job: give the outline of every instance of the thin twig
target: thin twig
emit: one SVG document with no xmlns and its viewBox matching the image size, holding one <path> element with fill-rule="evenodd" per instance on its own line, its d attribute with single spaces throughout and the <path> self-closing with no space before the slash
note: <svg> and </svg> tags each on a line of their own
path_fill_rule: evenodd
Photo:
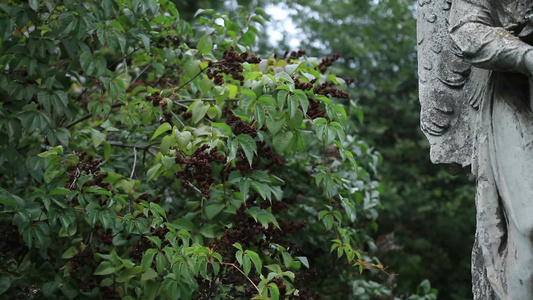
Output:
<svg viewBox="0 0 533 300">
<path fill-rule="evenodd" d="M 199 98 L 197 99 L 185 99 L 175 100 L 173 101 L 175 104 L 187 102 L 193 102 L 199 100 L 209 102 L 213 102 L 217 101 L 216 99 L 212 98 Z M 239 101 L 239 99 L 235 98 L 228 98 L 230 99 L 225 99 L 225 101 Z"/>
<path fill-rule="evenodd" d="M 173 100 L 173 103 L 184 108 L 188 109 L 189 107 L 189 106 L 182 104 L 182 103 L 175 100 L 174 102 Z"/>
<path fill-rule="evenodd" d="M 202 69 L 198 72 L 198 73 L 186 82 L 177 88 L 175 91 L 176 92 L 180 90 L 186 86 L 190 83 L 195 79 L 207 69 L 207 67 Z"/>
<path fill-rule="evenodd" d="M 188 186 L 190 187 L 195 191 L 201 195 L 204 196 L 201 190 L 200 190 L 195 186 L 191 183 L 189 182 Z"/>
<path fill-rule="evenodd" d="M 141 49 L 141 47 L 134 49 L 133 51 L 128 54 L 123 55 L 122 57 L 110 65 L 108 68 L 109 69 L 117 64 L 126 58 L 130 56 L 134 53 Z"/>
<path fill-rule="evenodd" d="M 130 179 L 132 179 L 135 171 L 137 160 L 137 152 L 136 147 L 132 148 L 134 149 L 134 159 L 132 169 L 130 176 Z"/>
<path fill-rule="evenodd" d="M 233 263 L 227 263 L 223 262 L 220 264 L 231 266 L 233 267 L 246 277 L 248 281 L 252 284 L 257 291 L 260 296 L 262 296 L 261 292 L 257 285 L 237 266 Z"/>
<path fill-rule="evenodd" d="M 79 123 L 80 123 L 92 117 L 92 114 L 90 113 L 72 122 L 65 127 L 66 128 L 68 129 Z M 115 108 L 120 107 L 124 105 L 123 103 L 118 103 L 113 105 L 112 104 L 111 108 Z"/>
<path fill-rule="evenodd" d="M 135 82 L 136 82 L 139 77 L 152 65 L 149 64 L 140 72 L 139 73 L 132 81 L 130 84 L 131 85 Z"/>
<path fill-rule="evenodd" d="M 174 117 L 176 118 L 183 127 L 185 127 L 185 124 L 183 122 L 174 112 L 170 111 L 170 112 L 173 116 Z"/>
<path fill-rule="evenodd" d="M 153 147 L 159 143 L 157 142 L 145 145 L 136 145 L 126 144 L 119 142 L 114 142 L 112 141 L 108 143 L 112 146 L 113 146 L 125 148 L 134 148 L 141 149 L 145 150 L 150 148 Z"/>
</svg>

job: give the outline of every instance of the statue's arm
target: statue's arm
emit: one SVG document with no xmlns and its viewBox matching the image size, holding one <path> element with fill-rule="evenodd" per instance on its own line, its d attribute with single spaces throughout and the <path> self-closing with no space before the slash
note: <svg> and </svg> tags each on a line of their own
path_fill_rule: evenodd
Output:
<svg viewBox="0 0 533 300">
<path fill-rule="evenodd" d="M 500 26 L 496 20 L 495 20 L 497 13 L 491 5 L 489 0 L 454 0 L 450 17 L 450 34 L 452 39 L 459 49 L 465 60 L 480 68 L 508 72 L 518 72 L 529 76 L 533 76 L 533 47 L 525 43 Z"/>
</svg>

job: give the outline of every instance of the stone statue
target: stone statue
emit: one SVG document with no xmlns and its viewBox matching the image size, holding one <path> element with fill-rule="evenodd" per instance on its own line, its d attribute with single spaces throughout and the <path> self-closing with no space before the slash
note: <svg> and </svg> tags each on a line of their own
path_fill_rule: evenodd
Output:
<svg viewBox="0 0 533 300">
<path fill-rule="evenodd" d="M 533 114 L 532 110 L 533 88 L 533 0 L 418 0 L 418 40 L 421 113 L 421 126 L 431 145 L 431 158 L 433 162 L 466 169 L 476 181 L 477 230 L 472 257 L 473 291 L 475 300 L 499 299 L 512 300 L 533 299 Z"/>
</svg>

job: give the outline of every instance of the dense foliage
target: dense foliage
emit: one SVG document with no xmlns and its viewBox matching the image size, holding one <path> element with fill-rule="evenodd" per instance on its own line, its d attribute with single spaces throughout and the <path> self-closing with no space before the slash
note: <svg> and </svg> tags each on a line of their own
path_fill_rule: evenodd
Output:
<svg viewBox="0 0 533 300">
<path fill-rule="evenodd" d="M 416 69 L 416 1 L 405 0 L 355 1 L 321 1 L 311 0 L 291 1 L 277 0 L 276 2 L 285 4 L 293 14 L 293 19 L 305 38 L 301 39 L 302 47 L 314 55 L 322 55 L 334 49 L 342 54 L 340 62 L 331 67 L 344 76 L 355 79 L 348 90 L 364 111 L 364 123 L 358 128 L 361 135 L 382 154 L 384 163 L 379 167 L 380 181 L 385 187 L 381 200 L 385 209 L 381 214 L 377 242 L 382 262 L 398 274 L 395 291 L 402 293 L 412 290 L 424 278 L 430 279 L 432 286 L 439 289 L 439 299 L 471 299 L 470 255 L 475 229 L 474 193 L 473 186 L 463 174 L 454 177 L 448 174 L 444 168 L 432 165 L 429 159 L 429 145 L 419 129 L 419 111 Z"/>
<path fill-rule="evenodd" d="M 0 2 L 0 194 L 0 266 L 0 293 L 3 298 L 26 299 L 43 298 L 162 299 L 314 299 L 321 297 L 365 299 L 392 294 L 385 286 L 358 276 L 364 270 L 392 277 L 368 251 L 375 248 L 369 233 L 376 229 L 381 185 L 375 179 L 380 156 L 354 133 L 354 116 L 362 117 L 360 109 L 342 89 L 346 82 L 328 71 L 338 55 L 321 59 L 309 57 L 302 51 L 262 59 L 249 52 L 267 16 L 260 8 L 248 16 L 243 9 L 229 14 L 200 9 L 191 24 L 181 17 L 173 2 L 162 0 L 78 0 L 14 1 Z M 412 299 L 435 299 L 426 282 Z"/>
</svg>

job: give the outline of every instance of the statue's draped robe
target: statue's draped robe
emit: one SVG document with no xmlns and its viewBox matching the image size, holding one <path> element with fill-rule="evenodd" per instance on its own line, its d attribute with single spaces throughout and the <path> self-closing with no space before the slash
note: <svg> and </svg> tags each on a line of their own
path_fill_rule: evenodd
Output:
<svg viewBox="0 0 533 300">
<path fill-rule="evenodd" d="M 525 60 L 532 57 L 533 47 L 523 42 L 510 32 L 523 20 L 525 11 L 533 1 L 479 0 L 454 0 L 450 16 L 450 35 L 464 59 L 479 68 L 490 70 L 489 75 L 479 102 L 479 113 L 476 123 L 472 172 L 477 177 L 477 223 L 476 242 L 473 253 L 473 290 L 475 299 L 510 299 L 514 300 L 533 299 L 532 283 L 533 263 L 533 244 L 532 240 L 533 216 L 533 116 L 530 103 L 530 87 Z"/>
</svg>

